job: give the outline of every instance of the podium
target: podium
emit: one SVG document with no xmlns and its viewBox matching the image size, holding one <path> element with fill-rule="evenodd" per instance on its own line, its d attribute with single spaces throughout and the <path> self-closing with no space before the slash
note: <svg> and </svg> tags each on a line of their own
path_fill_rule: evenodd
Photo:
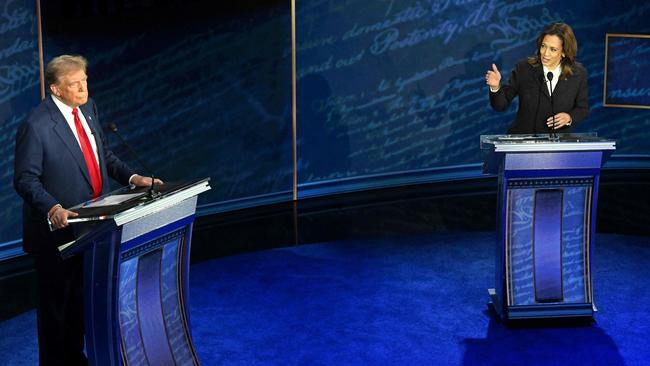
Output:
<svg viewBox="0 0 650 366">
<path fill-rule="evenodd" d="M 595 226 L 600 169 L 605 158 L 615 150 L 615 142 L 600 138 L 593 134 L 530 135 L 481 135 L 481 146 L 485 156 L 483 172 L 498 175 L 497 251 L 495 287 L 488 290 L 492 307 L 503 320 L 572 317 L 592 317 L 596 309 L 593 300 L 591 258 Z"/>
<path fill-rule="evenodd" d="M 71 208 L 80 215 L 68 220 L 74 230 L 76 240 L 59 247 L 60 254 L 65 258 L 77 254 L 84 254 L 84 295 L 86 350 L 90 365 L 199 365 L 192 342 L 187 309 L 190 241 L 198 194 L 210 189 L 208 179 L 186 183 L 169 183 L 156 186 L 156 196 L 149 195 L 146 188 L 125 187 L 107 195 Z"/>
</svg>

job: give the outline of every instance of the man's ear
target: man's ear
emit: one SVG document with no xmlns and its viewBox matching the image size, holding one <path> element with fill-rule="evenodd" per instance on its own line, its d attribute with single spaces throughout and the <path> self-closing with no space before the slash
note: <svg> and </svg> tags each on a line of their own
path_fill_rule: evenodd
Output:
<svg viewBox="0 0 650 366">
<path fill-rule="evenodd" d="M 60 96 L 60 92 L 58 88 L 55 84 L 51 84 L 50 87 L 51 92 L 56 96 Z"/>
</svg>

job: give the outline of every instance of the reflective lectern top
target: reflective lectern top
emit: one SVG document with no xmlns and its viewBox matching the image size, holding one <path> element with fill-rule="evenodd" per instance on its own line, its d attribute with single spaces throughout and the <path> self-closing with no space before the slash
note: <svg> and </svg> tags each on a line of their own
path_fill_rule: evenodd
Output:
<svg viewBox="0 0 650 366">
<path fill-rule="evenodd" d="M 495 152 L 521 152 L 550 151 L 578 151 L 601 150 L 616 150 L 615 141 L 598 137 L 597 134 L 593 133 L 582 133 L 560 134 L 551 135 L 547 134 L 539 134 L 535 135 L 529 134 L 495 135 L 483 135 L 480 137 L 481 145 L 481 149 L 492 150 Z"/>
<path fill-rule="evenodd" d="M 69 210 L 78 213 L 77 217 L 67 219 L 71 223 L 112 219 L 120 224 L 129 221 L 131 214 L 137 212 L 138 216 L 157 211 L 163 208 L 210 189 L 209 184 L 209 178 L 186 182 L 172 182 L 154 186 L 156 195 L 152 197 L 149 193 L 149 187 L 141 187 L 127 186 L 100 197 L 70 208 Z"/>
</svg>

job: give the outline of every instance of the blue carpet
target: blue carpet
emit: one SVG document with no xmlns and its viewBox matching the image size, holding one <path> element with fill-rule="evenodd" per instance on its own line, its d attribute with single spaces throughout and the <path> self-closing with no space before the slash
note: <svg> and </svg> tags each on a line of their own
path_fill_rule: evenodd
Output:
<svg viewBox="0 0 650 366">
<path fill-rule="evenodd" d="M 647 365 L 650 359 L 648 305 L 650 301 L 650 238 L 614 235 L 596 235 L 594 264 L 594 292 L 599 312 L 593 325 L 551 325 L 508 328 L 496 321 L 486 307 L 487 288 L 493 286 L 494 268 L 494 235 L 490 233 L 463 233 L 358 241 L 344 241 L 270 250 L 218 259 L 193 265 L 190 276 L 190 310 L 194 342 L 203 365 L 634 365 Z M 33 311 L 0 323 L 0 365 L 36 364 L 35 320 Z"/>
</svg>

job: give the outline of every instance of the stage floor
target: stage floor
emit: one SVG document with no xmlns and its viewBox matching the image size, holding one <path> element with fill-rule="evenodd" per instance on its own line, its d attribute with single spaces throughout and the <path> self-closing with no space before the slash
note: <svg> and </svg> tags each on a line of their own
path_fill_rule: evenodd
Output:
<svg viewBox="0 0 650 366">
<path fill-rule="evenodd" d="M 648 338 L 650 334 L 650 237 L 598 234 L 594 246 L 594 294 L 598 312 L 594 324 L 554 324 L 539 326 L 505 327 L 487 309 L 487 289 L 494 283 L 494 232 L 467 232 L 327 242 L 261 251 L 220 258 L 192 265 L 190 276 L 190 312 L 194 343 L 202 364 L 207 365 L 610 365 L 645 365 L 650 357 Z M 36 365 L 37 361 L 35 314 L 33 310 L 0 323 L 0 365 Z"/>
</svg>

